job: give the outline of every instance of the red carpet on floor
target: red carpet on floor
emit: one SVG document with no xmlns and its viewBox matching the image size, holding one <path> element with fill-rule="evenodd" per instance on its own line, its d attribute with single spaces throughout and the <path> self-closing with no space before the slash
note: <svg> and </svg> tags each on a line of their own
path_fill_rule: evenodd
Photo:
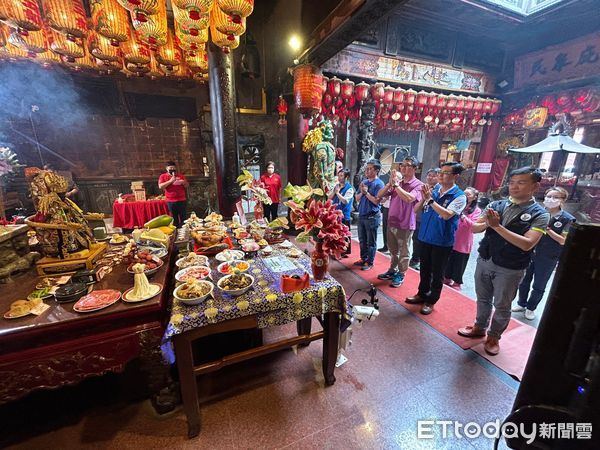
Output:
<svg viewBox="0 0 600 450">
<path fill-rule="evenodd" d="M 340 262 L 366 281 L 373 284 L 386 295 L 407 309 L 462 348 L 469 349 L 483 342 L 484 338 L 473 339 L 460 336 L 456 331 L 460 328 L 473 323 L 476 315 L 476 302 L 460 292 L 447 286 L 443 287 L 441 298 L 436 304 L 433 313 L 429 315 L 420 315 L 420 305 L 412 305 L 405 303 L 405 297 L 416 295 L 419 282 L 419 272 L 409 268 L 403 283 L 399 288 L 390 287 L 390 280 L 377 280 L 377 275 L 383 273 L 389 269 L 390 257 L 379 252 L 376 255 L 373 268 L 368 271 L 363 271 L 358 267 L 352 264 L 360 259 L 359 242 L 352 240 L 352 252 L 349 258 L 342 259 Z M 505 334 L 522 326 L 521 322 L 511 319 Z M 525 354 L 529 354 L 530 345 Z M 501 343 L 505 343 L 504 337 Z M 489 360 L 494 362 L 493 357 Z"/>
</svg>

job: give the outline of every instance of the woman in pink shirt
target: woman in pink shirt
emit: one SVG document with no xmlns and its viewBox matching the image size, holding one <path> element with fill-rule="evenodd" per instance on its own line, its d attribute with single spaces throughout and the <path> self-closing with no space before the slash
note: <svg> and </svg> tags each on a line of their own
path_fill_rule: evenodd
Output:
<svg viewBox="0 0 600 450">
<path fill-rule="evenodd" d="M 455 236 L 455 240 L 453 248 L 447 264 L 445 275 L 445 284 L 459 290 L 463 282 L 462 278 L 466 268 L 469 259 L 473 244 L 473 234 L 471 225 L 478 220 L 481 215 L 481 210 L 477 205 L 479 192 L 474 187 L 469 187 L 464 190 L 467 200 L 467 205 L 461 214 L 458 227 Z"/>
<path fill-rule="evenodd" d="M 272 160 L 266 163 L 266 173 L 261 176 L 260 180 L 264 185 L 272 202 L 272 205 L 264 205 L 264 209 L 265 219 L 269 222 L 277 218 L 278 214 L 278 209 L 280 201 L 280 193 L 282 185 L 280 175 L 275 172 L 275 164 Z"/>
</svg>

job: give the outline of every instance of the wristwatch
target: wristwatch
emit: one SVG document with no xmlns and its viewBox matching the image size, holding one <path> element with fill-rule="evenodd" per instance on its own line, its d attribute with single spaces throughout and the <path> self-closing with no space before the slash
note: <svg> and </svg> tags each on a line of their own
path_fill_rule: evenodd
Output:
<svg viewBox="0 0 600 450">
<path fill-rule="evenodd" d="M 431 199 L 427 201 L 426 204 L 427 205 L 432 205 L 430 204 L 434 203 L 434 199 Z"/>
</svg>

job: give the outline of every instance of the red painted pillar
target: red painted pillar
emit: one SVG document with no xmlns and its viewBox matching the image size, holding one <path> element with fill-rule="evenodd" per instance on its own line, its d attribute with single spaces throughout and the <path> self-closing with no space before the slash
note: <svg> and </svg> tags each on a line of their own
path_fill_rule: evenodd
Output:
<svg viewBox="0 0 600 450">
<path fill-rule="evenodd" d="M 476 168 L 476 172 L 473 181 L 473 187 L 474 187 L 481 192 L 486 192 L 489 188 L 492 177 L 492 165 L 496 156 L 496 152 L 499 135 L 501 127 L 501 120 L 496 118 L 491 125 L 484 128 L 482 135 L 479 154 Z"/>
</svg>

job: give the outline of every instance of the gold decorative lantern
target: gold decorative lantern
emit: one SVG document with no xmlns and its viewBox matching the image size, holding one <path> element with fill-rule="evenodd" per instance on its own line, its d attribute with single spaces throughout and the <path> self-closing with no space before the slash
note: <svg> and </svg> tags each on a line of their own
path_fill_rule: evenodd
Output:
<svg viewBox="0 0 600 450">
<path fill-rule="evenodd" d="M 38 54 L 34 60 L 34 62 L 40 65 L 44 68 L 49 68 L 55 65 L 62 63 L 61 56 L 57 54 L 52 51 L 46 51 L 46 52 Z"/>
<path fill-rule="evenodd" d="M 90 3 L 92 11 L 92 25 L 94 30 L 101 35 L 109 39 L 112 46 L 117 46 L 122 42 L 126 42 L 129 38 L 130 30 L 127 12 L 117 2 L 117 0 L 91 0 Z"/>
<path fill-rule="evenodd" d="M 175 24 L 175 37 L 177 42 L 181 49 L 187 52 L 194 52 L 198 50 L 203 48 L 205 43 L 208 42 L 208 29 L 201 29 L 198 35 L 194 36 L 181 27 L 180 23 L 176 21 Z"/>
<path fill-rule="evenodd" d="M 198 20 L 202 16 L 207 15 L 210 13 L 213 6 L 213 0 L 172 0 L 173 5 L 181 10 L 185 10 L 189 18 L 193 20 Z"/>
<path fill-rule="evenodd" d="M 87 31 L 87 19 L 85 10 L 81 0 L 42 0 L 42 5 L 47 23 L 52 29 L 67 35 L 68 39 L 73 40 L 76 38 L 83 38 Z"/>
<path fill-rule="evenodd" d="M 139 41 L 136 36 L 132 34 L 131 38 L 120 46 L 123 57 L 127 63 L 140 64 L 149 64 L 151 60 L 151 54 L 150 50 L 147 45 L 144 44 Z"/>
<path fill-rule="evenodd" d="M 304 64 L 295 67 L 293 72 L 294 82 L 294 95 L 296 107 L 300 113 L 306 116 L 310 116 L 317 113 L 321 110 L 321 104 L 323 93 L 322 75 L 320 69 L 311 64 Z"/>
<path fill-rule="evenodd" d="M 125 66 L 126 71 L 130 72 L 140 77 L 144 76 L 144 75 L 150 71 L 150 67 L 148 64 L 144 64 L 126 63 Z"/>
<path fill-rule="evenodd" d="M 50 49 L 54 52 L 59 55 L 65 56 L 71 63 L 77 58 L 81 58 L 86 55 L 82 44 L 80 43 L 79 39 L 73 40 L 66 39 L 66 36 L 49 28 L 46 28 L 46 32 Z"/>
<path fill-rule="evenodd" d="M 94 57 L 104 61 L 117 61 L 120 59 L 119 48 L 111 45 L 110 40 L 91 30 L 87 39 L 87 46 L 88 50 Z"/>
<path fill-rule="evenodd" d="M 43 53 L 47 51 L 47 42 L 43 32 L 41 31 L 32 31 L 26 36 L 22 35 L 15 31 L 9 35 L 8 39 L 9 45 L 13 45 L 23 51 L 29 58 L 35 58 L 37 54 Z"/>
<path fill-rule="evenodd" d="M 43 22 L 40 10 L 37 1 L 33 0 L 0 0 L 0 17 L 5 24 L 17 29 L 20 34 L 27 35 L 29 31 L 37 31 L 41 30 L 43 26 Z"/>
<path fill-rule="evenodd" d="M 179 24 L 182 29 L 187 33 L 193 36 L 197 36 L 200 32 L 200 30 L 205 29 L 209 26 L 210 22 L 210 16 L 207 14 L 201 15 L 196 19 L 191 18 L 186 10 L 178 8 L 177 6 L 173 5 L 173 10 L 175 22 Z"/>
<path fill-rule="evenodd" d="M 137 21 L 141 23 L 148 21 L 150 16 L 158 14 L 161 9 L 166 10 L 166 0 L 117 0 L 124 8 L 130 11 L 132 21 Z"/>
<path fill-rule="evenodd" d="M 95 58 L 98 69 L 101 74 L 105 74 L 109 75 L 115 72 L 123 71 L 123 63 L 121 59 L 114 61 L 105 61 Z"/>
<path fill-rule="evenodd" d="M 198 52 L 193 56 L 188 55 L 185 60 L 185 61 L 189 68 L 191 72 L 195 74 L 198 73 L 208 73 L 208 54 L 204 51 L 200 51 L 202 52 Z"/>
<path fill-rule="evenodd" d="M 164 76 L 163 72 L 159 69 L 159 64 L 154 56 L 152 56 L 150 62 L 149 67 L 149 71 L 144 75 L 152 79 L 160 78 Z"/>
<path fill-rule="evenodd" d="M 156 50 L 158 46 L 166 45 L 167 41 L 167 24 L 166 5 L 164 0 L 161 0 L 157 13 L 147 17 L 147 21 L 140 21 L 133 19 L 133 25 L 136 30 L 138 36 L 141 41 L 148 44 L 152 50 Z"/>
<path fill-rule="evenodd" d="M 169 67 L 173 68 L 177 66 L 182 62 L 182 56 L 181 49 L 175 44 L 172 33 L 169 29 L 167 35 L 167 40 L 166 44 L 162 46 L 156 51 L 155 56 L 159 64 L 166 66 L 170 71 Z"/>
<path fill-rule="evenodd" d="M 231 16 L 223 12 L 218 8 L 213 8 L 211 15 L 211 24 L 221 33 L 225 34 L 231 41 L 235 39 L 235 36 L 240 36 L 246 31 L 246 21 L 245 17 L 242 17 L 239 23 L 235 22 Z"/>
<path fill-rule="evenodd" d="M 99 68 L 96 62 L 96 58 L 87 50 L 84 57 L 80 58 L 73 62 L 69 61 L 63 57 L 63 64 L 78 72 L 81 71 L 98 71 Z"/>
<path fill-rule="evenodd" d="M 248 17 L 253 11 L 254 4 L 254 0 L 217 0 L 216 4 L 221 11 L 228 15 L 232 16 L 233 22 L 241 23 L 242 18 Z"/>
<path fill-rule="evenodd" d="M 239 46 L 239 36 L 234 36 L 232 41 L 229 36 L 220 32 L 215 28 L 214 23 L 211 23 L 210 32 L 213 43 L 218 46 L 221 47 L 224 53 L 228 53 Z"/>
</svg>

